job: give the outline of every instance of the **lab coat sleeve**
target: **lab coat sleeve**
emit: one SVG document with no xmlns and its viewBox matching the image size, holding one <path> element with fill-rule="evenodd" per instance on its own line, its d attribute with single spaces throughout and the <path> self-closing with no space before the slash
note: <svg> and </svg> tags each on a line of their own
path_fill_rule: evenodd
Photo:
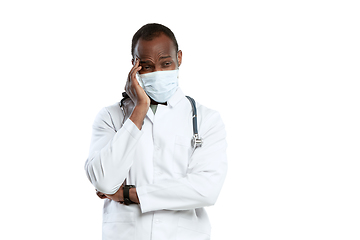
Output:
<svg viewBox="0 0 360 240">
<path fill-rule="evenodd" d="M 148 185 L 137 187 L 137 192 L 142 213 L 159 210 L 185 210 L 214 205 L 217 199 L 224 181 L 227 170 L 226 147 L 227 148 L 225 127 L 218 113 L 214 112 L 212 116 L 208 117 L 199 131 L 203 139 L 203 145 L 195 150 L 190 161 L 187 176 L 177 179 L 168 179 Z"/>
<path fill-rule="evenodd" d="M 85 165 L 85 171 L 89 180 L 98 191 L 107 194 L 114 194 L 119 188 L 124 181 L 133 162 L 133 159 L 129 158 L 129 154 L 133 151 L 138 140 L 141 137 L 142 133 L 130 119 L 126 120 L 121 128 L 117 130 L 115 128 L 112 116 L 107 108 L 103 108 L 98 114 L 95 119 L 93 126 L 89 155 Z"/>
</svg>

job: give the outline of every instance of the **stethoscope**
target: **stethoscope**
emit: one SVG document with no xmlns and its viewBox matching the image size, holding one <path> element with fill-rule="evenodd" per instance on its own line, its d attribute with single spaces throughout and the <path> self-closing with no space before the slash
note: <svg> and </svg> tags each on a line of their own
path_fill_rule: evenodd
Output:
<svg viewBox="0 0 360 240">
<path fill-rule="evenodd" d="M 192 111 L 193 133 L 193 137 L 191 141 L 191 144 L 194 149 L 198 147 L 201 147 L 203 142 L 202 137 L 201 139 L 198 132 L 197 121 L 197 111 L 196 104 L 194 99 L 188 96 L 186 96 L 187 98 L 190 102 L 192 107 Z M 126 111 L 123 104 L 124 100 L 128 99 L 129 97 L 127 93 L 125 92 L 122 93 L 123 98 L 120 102 L 120 107 L 122 111 L 124 116 L 123 120 L 123 124 L 124 124 L 126 113 Z"/>
<path fill-rule="evenodd" d="M 193 116 L 192 115 L 193 123 L 193 137 L 192 142 L 191 142 L 194 149 L 202 146 L 203 141 L 200 137 L 198 133 L 197 122 L 197 111 L 196 104 L 194 99 L 188 96 L 186 96 L 187 98 L 190 102 L 192 106 Z"/>
</svg>

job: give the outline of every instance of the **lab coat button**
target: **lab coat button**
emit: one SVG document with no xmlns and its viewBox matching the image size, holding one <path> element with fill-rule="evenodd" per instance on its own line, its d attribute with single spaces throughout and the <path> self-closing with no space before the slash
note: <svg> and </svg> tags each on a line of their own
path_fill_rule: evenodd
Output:
<svg viewBox="0 0 360 240">
<path fill-rule="evenodd" d="M 158 224 L 162 222 L 158 219 L 155 219 L 155 223 Z"/>
</svg>

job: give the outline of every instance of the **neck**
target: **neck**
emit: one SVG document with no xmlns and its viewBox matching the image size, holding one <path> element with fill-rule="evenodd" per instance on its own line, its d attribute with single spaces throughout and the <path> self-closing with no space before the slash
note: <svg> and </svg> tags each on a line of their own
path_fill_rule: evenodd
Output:
<svg viewBox="0 0 360 240">
<path fill-rule="evenodd" d="M 156 102 L 156 101 L 150 98 L 151 101 L 150 104 L 155 105 L 162 104 L 163 105 L 167 105 L 167 102 L 163 103 Z"/>
</svg>

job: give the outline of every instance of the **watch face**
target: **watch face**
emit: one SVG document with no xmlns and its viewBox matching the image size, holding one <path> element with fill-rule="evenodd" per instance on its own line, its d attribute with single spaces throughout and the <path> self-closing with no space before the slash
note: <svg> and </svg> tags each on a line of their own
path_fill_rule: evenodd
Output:
<svg viewBox="0 0 360 240">
<path fill-rule="evenodd" d="M 131 203 L 130 199 L 126 198 L 124 198 L 124 204 L 126 205 L 130 205 Z"/>
</svg>

